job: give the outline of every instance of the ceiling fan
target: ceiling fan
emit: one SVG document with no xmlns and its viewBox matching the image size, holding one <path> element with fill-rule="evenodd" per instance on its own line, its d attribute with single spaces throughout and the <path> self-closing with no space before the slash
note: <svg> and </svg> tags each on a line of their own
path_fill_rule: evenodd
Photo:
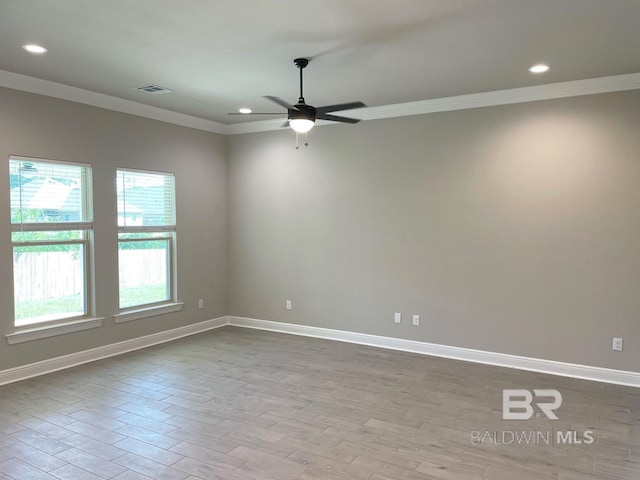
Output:
<svg viewBox="0 0 640 480">
<path fill-rule="evenodd" d="M 289 126 L 298 133 L 305 133 L 312 129 L 317 119 L 325 120 L 342 123 L 350 123 L 355 124 L 361 120 L 352 118 L 334 115 L 329 113 L 340 111 L 366 107 L 364 103 L 359 101 L 325 106 L 321 107 L 315 107 L 306 103 L 303 94 L 303 69 L 308 65 L 309 61 L 307 58 L 297 58 L 293 60 L 300 73 L 300 93 L 298 101 L 294 106 L 278 97 L 272 96 L 266 96 L 264 97 L 287 109 L 288 118 L 283 127 Z M 238 113 L 234 112 L 229 115 L 277 115 L 280 113 Z"/>
</svg>

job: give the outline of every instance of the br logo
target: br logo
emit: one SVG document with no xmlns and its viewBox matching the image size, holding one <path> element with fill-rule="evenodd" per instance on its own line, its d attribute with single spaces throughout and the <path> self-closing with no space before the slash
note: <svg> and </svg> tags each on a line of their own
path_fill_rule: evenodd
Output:
<svg viewBox="0 0 640 480">
<path fill-rule="evenodd" d="M 553 412 L 562 405 L 562 395 L 558 390 L 552 389 L 535 389 L 531 391 L 526 389 L 505 389 L 503 392 L 503 420 L 527 420 L 533 417 L 535 412 L 532 404 L 535 404 L 540 411 L 550 420 L 558 420 L 558 416 Z M 536 417 L 540 417 L 540 413 L 536 413 Z M 546 401 L 540 401 L 541 396 Z"/>
</svg>

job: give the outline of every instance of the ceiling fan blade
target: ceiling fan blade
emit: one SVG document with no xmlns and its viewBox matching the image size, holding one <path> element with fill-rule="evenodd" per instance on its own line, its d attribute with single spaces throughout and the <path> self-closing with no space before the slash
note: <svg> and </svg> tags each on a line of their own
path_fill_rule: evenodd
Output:
<svg viewBox="0 0 640 480">
<path fill-rule="evenodd" d="M 358 119 L 357 119 L 339 116 L 327 114 L 320 114 L 316 113 L 316 119 L 328 120 L 331 121 L 343 123 L 348 123 L 355 124 L 360 122 L 362 120 Z"/>
<path fill-rule="evenodd" d="M 272 96 L 266 96 L 263 98 L 266 98 L 279 105 L 289 110 L 297 110 L 297 108 L 283 100 L 278 97 Z"/>
<path fill-rule="evenodd" d="M 316 112 L 321 114 L 326 113 L 359 108 L 366 107 L 365 103 L 358 101 L 352 102 L 340 104 L 325 106 L 316 108 Z"/>
<path fill-rule="evenodd" d="M 285 113 L 281 112 L 259 112 L 245 113 L 233 112 L 229 112 L 228 115 L 238 115 L 242 116 L 261 115 L 282 115 Z"/>
</svg>

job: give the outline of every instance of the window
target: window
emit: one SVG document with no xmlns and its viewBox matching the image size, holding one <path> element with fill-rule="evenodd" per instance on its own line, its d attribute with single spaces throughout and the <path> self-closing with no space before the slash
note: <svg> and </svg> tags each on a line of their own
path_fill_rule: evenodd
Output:
<svg viewBox="0 0 640 480">
<path fill-rule="evenodd" d="M 117 169 L 118 251 L 119 281 L 119 305 L 121 310 L 132 309 L 161 305 L 175 300 L 175 270 L 174 266 L 176 226 L 175 203 L 175 179 L 173 174 L 122 169 Z"/>
<path fill-rule="evenodd" d="M 89 301 L 89 263 L 93 224 L 92 209 L 92 173 L 90 165 L 11 156 L 9 161 L 10 189 L 11 231 L 13 252 L 14 323 L 17 328 L 87 316 Z"/>
</svg>

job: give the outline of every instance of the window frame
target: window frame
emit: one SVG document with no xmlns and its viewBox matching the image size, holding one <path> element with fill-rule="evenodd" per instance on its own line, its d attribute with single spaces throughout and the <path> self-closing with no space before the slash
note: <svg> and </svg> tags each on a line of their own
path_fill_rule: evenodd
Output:
<svg viewBox="0 0 640 480">
<path fill-rule="evenodd" d="M 116 323 L 137 319 L 164 313 L 168 313 L 181 310 L 183 303 L 178 302 L 177 275 L 177 218 L 175 174 L 171 172 L 137 169 L 125 167 L 116 167 L 116 199 L 118 271 L 118 314 L 114 315 Z M 121 307 L 120 275 L 120 245 L 124 243 L 152 241 L 165 239 L 168 243 L 166 263 L 166 277 L 168 296 L 165 300 Z M 174 222 L 170 225 L 120 225 L 120 217 L 126 218 L 126 209 L 121 212 L 120 205 L 119 184 L 122 172 L 130 172 L 134 174 L 145 174 L 168 177 L 172 178 L 172 205 L 173 211 L 171 217 Z M 146 236 L 130 238 L 121 238 L 125 234 L 141 234 Z"/>
<path fill-rule="evenodd" d="M 20 222 L 10 222 L 12 252 L 15 257 L 15 248 L 26 247 L 43 247 L 61 245 L 81 245 L 83 251 L 82 266 L 83 304 L 83 313 L 79 315 L 64 315 L 57 318 L 46 320 L 21 322 L 16 318 L 15 265 L 12 269 L 13 327 L 15 332 L 49 329 L 63 325 L 78 323 L 83 320 L 94 320 L 95 307 L 93 286 L 95 282 L 93 269 L 94 241 L 93 198 L 93 172 L 92 165 L 88 163 L 48 159 L 15 155 L 9 155 L 9 166 L 14 162 L 69 166 L 86 170 L 81 177 L 82 186 L 80 190 L 81 194 L 82 210 L 86 220 L 80 221 L 36 222 L 23 222 L 22 198 L 23 190 L 20 188 L 20 207 L 21 217 Z M 66 232 L 77 231 L 81 233 L 80 238 L 65 240 L 58 239 L 14 240 L 14 233 L 31 232 Z M 12 201 L 10 197 L 9 208 L 12 212 Z"/>
</svg>

